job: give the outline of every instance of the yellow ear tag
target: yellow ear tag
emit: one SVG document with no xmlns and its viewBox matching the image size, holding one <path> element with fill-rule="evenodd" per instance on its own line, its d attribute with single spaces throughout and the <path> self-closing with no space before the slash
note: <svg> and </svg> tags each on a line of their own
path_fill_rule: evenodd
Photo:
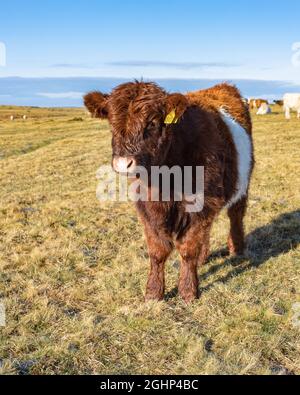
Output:
<svg viewBox="0 0 300 395">
<path fill-rule="evenodd" d="M 175 110 L 172 110 L 166 117 L 164 122 L 166 125 L 175 124 L 178 122 L 178 118 L 176 118 L 176 114 Z"/>
</svg>

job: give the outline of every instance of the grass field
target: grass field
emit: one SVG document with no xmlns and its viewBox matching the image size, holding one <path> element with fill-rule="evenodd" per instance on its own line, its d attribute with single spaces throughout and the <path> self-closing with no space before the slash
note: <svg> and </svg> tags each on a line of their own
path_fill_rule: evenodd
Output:
<svg viewBox="0 0 300 395">
<path fill-rule="evenodd" d="M 6 308 L 6 326 L 0 329 L 0 374 L 287 374 L 300 374 L 300 325 L 296 325 L 293 308 L 300 299 L 300 124 L 293 113 L 292 121 L 286 121 L 281 111 L 261 118 L 254 116 L 254 133 L 257 163 L 252 186 L 246 225 L 249 245 L 247 259 L 233 260 L 216 253 L 225 246 L 228 229 L 226 214 L 220 217 L 214 228 L 212 238 L 212 256 L 208 265 L 199 269 L 202 294 L 201 299 L 188 307 L 176 296 L 179 261 L 177 254 L 172 256 L 167 267 L 168 298 L 165 302 L 144 304 L 143 295 L 149 267 L 142 229 L 130 204 L 99 203 L 96 198 L 96 171 L 101 164 L 109 164 L 111 159 L 110 134 L 107 123 L 90 119 L 82 109 L 45 109 L 0 107 L 0 299 Z M 28 120 L 8 121 L 10 114 L 29 116 Z"/>
</svg>

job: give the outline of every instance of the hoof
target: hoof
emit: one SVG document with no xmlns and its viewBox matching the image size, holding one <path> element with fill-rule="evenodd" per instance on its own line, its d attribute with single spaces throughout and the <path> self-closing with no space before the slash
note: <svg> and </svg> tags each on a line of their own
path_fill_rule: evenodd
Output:
<svg viewBox="0 0 300 395">
<path fill-rule="evenodd" d="M 198 291 L 196 292 L 189 292 L 183 293 L 185 292 L 180 293 L 180 295 L 182 299 L 186 304 L 190 304 L 199 299 L 199 296 Z"/>
<path fill-rule="evenodd" d="M 164 295 L 150 294 L 146 294 L 144 299 L 146 303 L 148 302 L 155 301 L 159 302 L 164 300 Z"/>
</svg>

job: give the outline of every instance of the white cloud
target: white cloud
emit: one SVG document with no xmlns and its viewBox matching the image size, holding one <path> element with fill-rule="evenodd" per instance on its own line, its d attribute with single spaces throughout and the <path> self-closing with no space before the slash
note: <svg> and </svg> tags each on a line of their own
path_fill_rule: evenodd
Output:
<svg viewBox="0 0 300 395">
<path fill-rule="evenodd" d="M 36 95 L 43 97 L 45 97 L 51 99 L 75 99 L 73 100 L 81 99 L 84 94 L 85 93 L 79 92 L 71 92 L 53 93 L 49 93 L 45 92 L 47 93 L 39 93 Z"/>
<path fill-rule="evenodd" d="M 150 68 L 148 67 L 155 68 L 167 68 L 168 71 L 170 68 L 182 70 L 199 69 L 220 68 L 224 69 L 225 68 L 229 68 L 238 67 L 239 65 L 223 62 L 188 62 L 160 61 L 115 61 L 106 64 L 107 66 L 132 68 L 133 67 Z"/>
<path fill-rule="evenodd" d="M 146 66 L 141 64 L 137 64 L 133 67 L 122 65 L 115 66 L 104 64 L 98 67 L 84 68 L 76 68 L 68 67 L 68 64 L 62 65 L 66 67 L 49 67 L 33 69 L 29 68 L 21 70 L 17 68 L 0 68 L 0 77 L 4 77 L 19 76 L 25 78 L 96 78 L 118 78 L 133 79 L 137 78 L 154 79 L 162 79 L 166 78 L 173 79 L 220 79 L 224 80 L 243 79 L 253 79 L 286 81 L 290 81 L 299 84 L 300 80 L 299 68 L 296 68 L 292 65 L 291 58 L 288 54 L 286 58 L 280 64 L 275 62 L 270 65 L 261 66 L 258 61 L 250 63 L 244 62 L 239 65 L 229 64 L 217 67 L 207 64 L 198 69 L 191 64 L 185 67 L 168 67 L 158 64 Z M 73 97 L 78 99 L 78 92 L 53 93 L 49 96 L 47 90 L 44 96 L 58 99 L 63 98 L 68 94 L 67 98 Z"/>
</svg>

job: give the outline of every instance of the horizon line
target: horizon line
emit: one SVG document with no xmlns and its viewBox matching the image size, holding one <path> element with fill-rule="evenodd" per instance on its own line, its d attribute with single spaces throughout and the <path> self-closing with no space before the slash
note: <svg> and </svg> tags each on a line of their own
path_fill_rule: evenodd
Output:
<svg viewBox="0 0 300 395">
<path fill-rule="evenodd" d="M 300 85 L 300 80 L 298 81 L 278 79 L 251 78 L 235 78 L 237 77 L 229 78 L 222 78 L 214 77 L 216 78 L 194 77 L 189 78 L 175 77 L 170 78 L 168 77 L 139 77 L 141 78 L 133 77 L 129 77 L 107 76 L 39 76 L 41 77 L 33 76 L 22 76 L 12 75 L 10 76 L 0 76 L 0 79 L 32 79 L 36 80 L 43 79 L 101 79 L 111 80 L 112 79 L 127 80 L 131 80 L 144 81 L 153 80 L 176 81 L 214 81 L 218 80 L 226 82 L 233 81 L 261 81 L 279 83 L 287 83 L 293 85 Z"/>
</svg>

